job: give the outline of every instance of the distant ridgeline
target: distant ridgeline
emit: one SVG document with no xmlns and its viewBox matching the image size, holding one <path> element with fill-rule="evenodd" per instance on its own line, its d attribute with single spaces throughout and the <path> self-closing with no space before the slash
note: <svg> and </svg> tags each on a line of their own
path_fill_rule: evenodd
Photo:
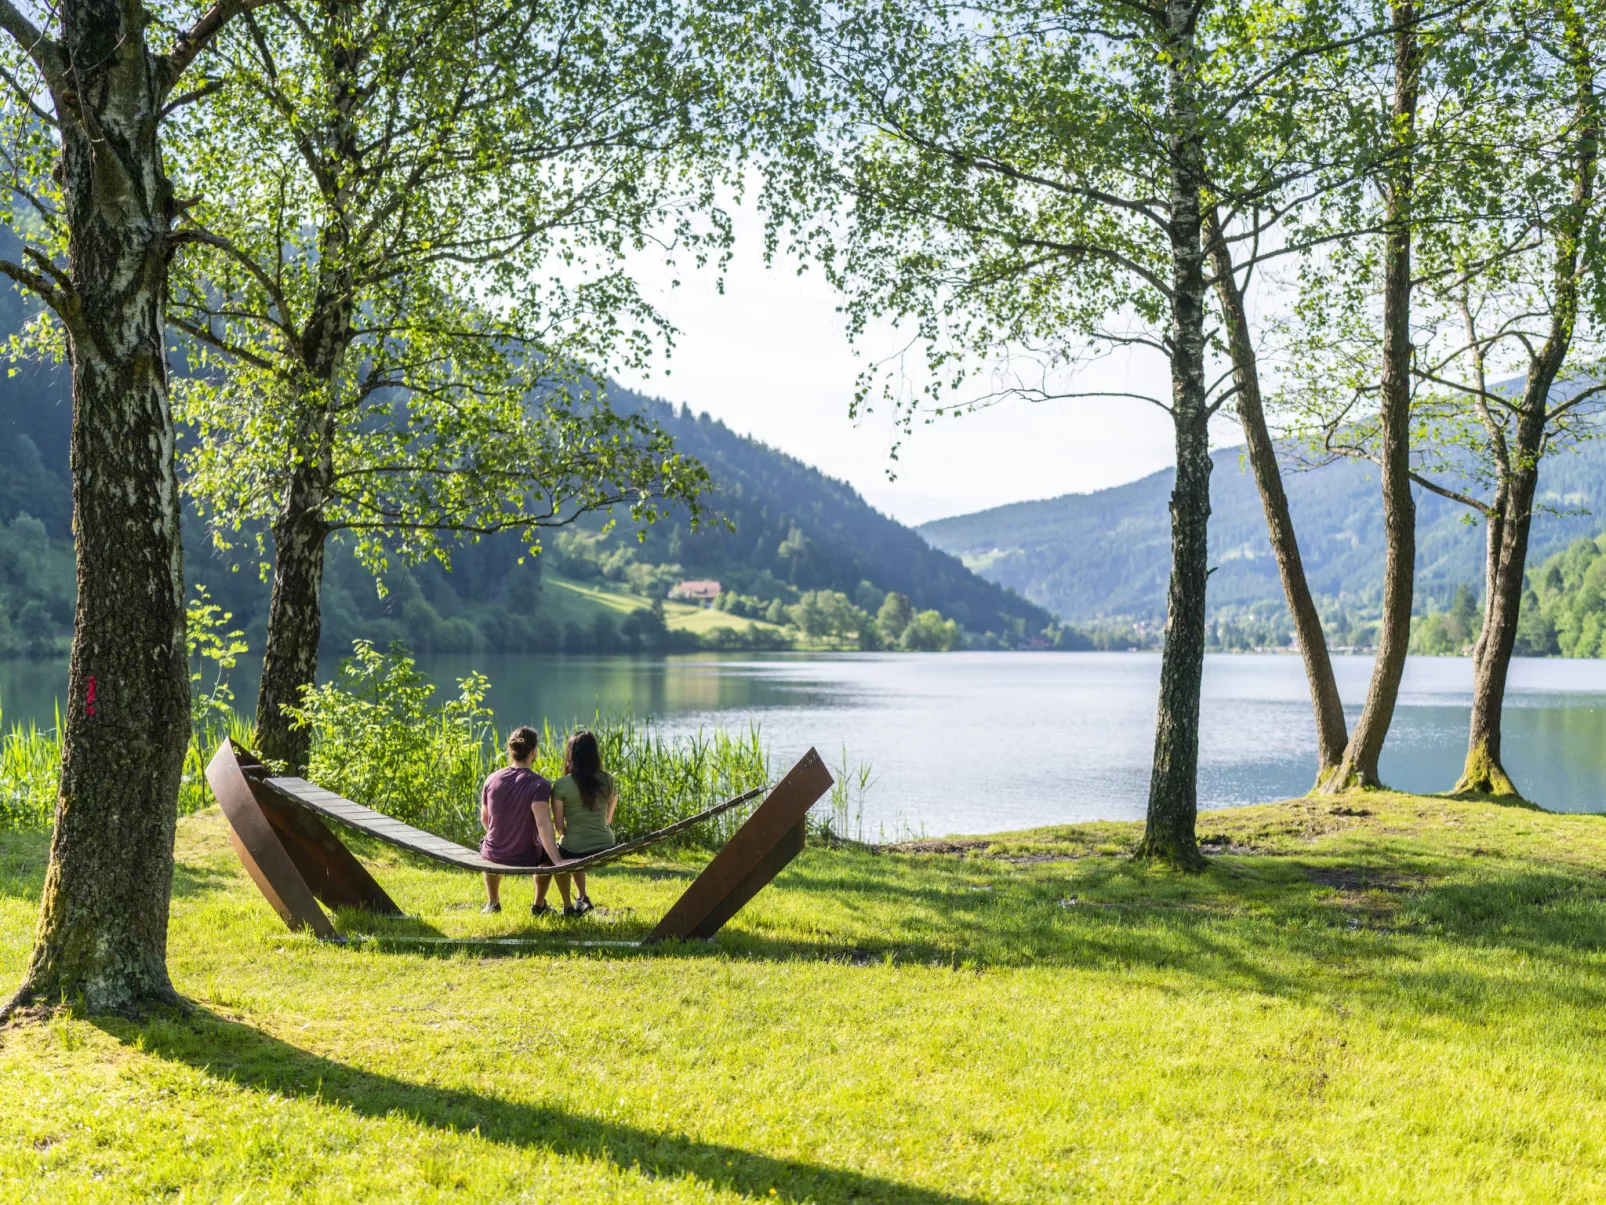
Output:
<svg viewBox="0 0 1606 1205">
<path fill-rule="evenodd" d="M 1169 563 L 1168 502 L 1175 470 L 1168 469 L 1132 483 L 1096 492 L 1023 503 L 925 524 L 918 530 L 933 544 L 962 558 L 968 566 L 1059 614 L 1066 623 L 1099 625 L 1117 621 L 1154 625 L 1163 620 Z M 1367 621 L 1377 616 L 1383 560 L 1382 513 L 1378 479 L 1370 465 L 1342 462 L 1305 472 L 1285 467 L 1284 478 L 1307 572 L 1338 643 L 1363 643 Z M 1240 448 L 1215 452 L 1211 487 L 1209 603 L 1214 621 L 1212 634 L 1235 627 L 1288 635 L 1284 600 L 1255 483 Z M 1550 510 L 1535 516 L 1530 565 L 1606 528 L 1606 443 L 1596 441 L 1546 458 L 1541 469 L 1541 503 Z M 1483 527 L 1465 507 L 1417 490 L 1417 610 L 1424 614 L 1445 609 L 1462 584 L 1482 599 Z"/>
<path fill-rule="evenodd" d="M 692 411 L 615 390 L 615 408 L 642 407 L 709 469 L 718 491 L 712 501 L 736 527 L 691 531 L 683 513 L 647 527 L 641 544 L 624 514 L 617 530 L 603 537 L 601 516 L 545 540 L 542 556 L 532 559 L 512 534 L 453 549 L 451 572 L 433 564 L 388 573 L 384 598 L 344 544 L 331 546 L 326 580 L 323 639 L 326 651 L 345 652 L 356 637 L 402 641 L 417 652 L 674 649 L 697 647 L 783 647 L 801 635 L 814 647 L 900 644 L 885 622 L 850 640 L 843 632 L 866 613 L 873 619 L 890 591 L 907 597 L 912 617 L 904 647 L 1082 645 L 1077 633 L 1058 630 L 1049 611 L 971 572 L 961 562 L 870 507 L 851 487 Z M 70 633 L 74 599 L 68 447 L 71 418 L 69 381 L 64 367 L 27 367 L 0 381 L 0 655 L 64 652 Z M 193 511 L 185 510 L 186 580 L 205 585 L 259 651 L 269 598 L 249 533 L 230 553 L 219 553 Z M 682 577 L 721 582 L 720 614 L 669 616 L 655 606 Z M 17 330 L 26 317 L 21 297 L 0 288 L 0 334 Z"/>
</svg>

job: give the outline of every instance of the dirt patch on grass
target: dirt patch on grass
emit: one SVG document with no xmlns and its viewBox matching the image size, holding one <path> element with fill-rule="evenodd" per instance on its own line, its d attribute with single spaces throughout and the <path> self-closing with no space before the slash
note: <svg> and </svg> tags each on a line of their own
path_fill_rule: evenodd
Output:
<svg viewBox="0 0 1606 1205">
<path fill-rule="evenodd" d="M 980 838 L 938 838 L 886 844 L 875 844 L 868 847 L 872 852 L 880 854 L 935 854 L 966 855 L 972 853 L 984 853 L 993 842 Z"/>
<path fill-rule="evenodd" d="M 1406 894 L 1427 885 L 1422 877 L 1363 868 L 1341 867 L 1312 867 L 1305 870 L 1306 877 L 1313 883 L 1347 893 L 1380 892 L 1391 894 Z"/>
<path fill-rule="evenodd" d="M 905 854 L 946 856 L 962 859 L 974 858 L 1020 866 L 1033 865 L 1115 855 L 1081 845 L 1071 845 L 1062 850 L 1044 849 L 1037 850 L 1002 847 L 987 838 L 937 838 L 868 846 L 870 852 L 878 854 Z"/>
</svg>

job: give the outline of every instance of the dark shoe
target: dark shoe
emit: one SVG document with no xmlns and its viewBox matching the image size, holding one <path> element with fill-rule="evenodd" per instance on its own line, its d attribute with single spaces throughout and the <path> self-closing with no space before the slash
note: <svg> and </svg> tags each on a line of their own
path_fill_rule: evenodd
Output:
<svg viewBox="0 0 1606 1205">
<path fill-rule="evenodd" d="M 497 914 L 501 912 L 501 907 L 499 903 L 488 903 L 481 908 L 481 914 Z"/>
<path fill-rule="evenodd" d="M 554 913 L 555 909 L 548 903 L 532 904 L 530 911 L 532 916 L 542 916 Z"/>
<path fill-rule="evenodd" d="M 581 897 L 571 906 L 567 906 L 564 911 L 566 916 L 580 917 L 594 910 L 594 906 L 588 897 Z"/>
</svg>

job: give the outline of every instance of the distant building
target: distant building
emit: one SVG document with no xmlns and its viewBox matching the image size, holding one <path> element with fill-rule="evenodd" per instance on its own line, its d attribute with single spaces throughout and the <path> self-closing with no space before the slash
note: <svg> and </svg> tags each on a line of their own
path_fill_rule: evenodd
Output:
<svg viewBox="0 0 1606 1205">
<path fill-rule="evenodd" d="M 668 596 L 672 600 L 703 603 L 710 606 L 721 594 L 721 583 L 715 580 L 688 580 L 681 582 L 670 590 Z"/>
</svg>

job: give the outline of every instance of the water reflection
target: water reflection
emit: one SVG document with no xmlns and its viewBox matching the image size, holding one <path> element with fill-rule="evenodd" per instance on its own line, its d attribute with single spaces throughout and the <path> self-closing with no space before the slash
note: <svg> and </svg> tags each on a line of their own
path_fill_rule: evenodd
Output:
<svg viewBox="0 0 1606 1205">
<path fill-rule="evenodd" d="M 872 828 L 908 824 L 930 833 L 979 832 L 1089 819 L 1141 817 L 1145 806 L 1159 660 L 1154 654 L 962 654 L 918 656 L 844 654 L 835 656 L 689 657 L 670 660 L 517 656 L 435 657 L 420 666 L 443 686 L 472 669 L 491 676 L 491 703 L 503 724 L 549 721 L 560 728 L 602 710 L 654 717 L 669 732 L 760 722 L 780 765 L 814 744 L 831 760 L 868 761 L 876 775 L 866 814 Z M 1200 798 L 1204 807 L 1222 807 L 1301 793 L 1314 779 L 1314 729 L 1300 660 L 1291 656 L 1220 656 L 1207 658 L 1201 733 Z M 1606 811 L 1606 662 L 1530 660 L 1514 664 L 1506 718 L 1507 764 L 1521 788 L 1549 808 L 1574 811 Z M 1472 670 L 1465 659 L 1412 659 L 1381 770 L 1388 781 L 1406 790 L 1444 790 L 1454 782 L 1464 753 Z M 49 723 L 66 663 L 0 662 L 0 697 L 7 721 L 33 717 Z M 1353 721 L 1368 684 L 1369 659 L 1340 657 L 1334 668 Z M 242 675 L 235 686 L 243 702 L 254 697 L 254 682 Z"/>
</svg>

